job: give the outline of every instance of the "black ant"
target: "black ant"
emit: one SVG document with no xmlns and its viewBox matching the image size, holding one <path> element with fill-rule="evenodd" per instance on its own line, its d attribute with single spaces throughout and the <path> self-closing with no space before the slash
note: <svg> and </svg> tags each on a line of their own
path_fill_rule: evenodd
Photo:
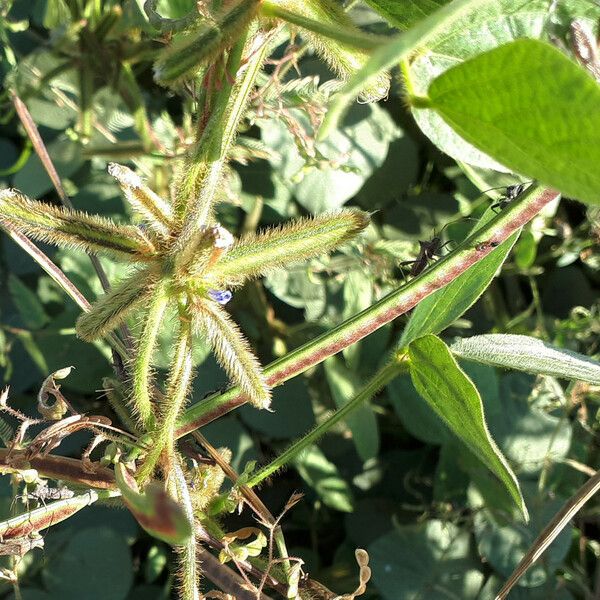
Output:
<svg viewBox="0 0 600 600">
<path fill-rule="evenodd" d="M 475 247 L 475 249 L 480 252 L 485 250 L 489 248 L 495 248 L 499 246 L 500 242 L 496 241 L 486 241 L 478 243 Z"/>
<path fill-rule="evenodd" d="M 412 265 L 409 275 L 413 276 L 418 275 L 424 271 L 428 265 L 430 261 L 437 257 L 442 256 L 442 251 L 446 245 L 447 245 L 453 242 L 450 240 L 442 244 L 441 233 L 440 234 L 435 236 L 431 240 L 425 241 L 419 240 L 420 249 L 417 258 L 413 260 L 404 261 L 400 263 L 400 267 L 408 265 Z"/>
<path fill-rule="evenodd" d="M 526 185 L 533 182 L 526 182 L 522 183 L 510 185 L 505 188 L 505 193 L 504 197 L 499 200 L 490 207 L 493 211 L 497 213 L 501 211 L 506 208 L 509 204 L 515 200 L 522 194 L 525 189 Z M 485 191 L 490 191 L 494 189 L 500 189 L 498 188 L 493 188 Z"/>
</svg>

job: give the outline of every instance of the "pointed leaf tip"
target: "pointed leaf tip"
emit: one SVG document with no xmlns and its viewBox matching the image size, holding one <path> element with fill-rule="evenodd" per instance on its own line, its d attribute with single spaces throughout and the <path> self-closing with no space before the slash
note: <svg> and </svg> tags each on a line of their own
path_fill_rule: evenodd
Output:
<svg viewBox="0 0 600 600">
<path fill-rule="evenodd" d="M 520 510 L 524 519 L 528 520 L 528 514 L 518 481 L 506 459 L 490 435 L 485 419 L 481 397 L 475 385 L 459 366 L 449 349 L 443 341 L 434 335 L 426 335 L 409 343 L 410 370 L 412 381 L 419 394 L 465 445 L 495 476 L 501 482 L 514 503 Z"/>
</svg>

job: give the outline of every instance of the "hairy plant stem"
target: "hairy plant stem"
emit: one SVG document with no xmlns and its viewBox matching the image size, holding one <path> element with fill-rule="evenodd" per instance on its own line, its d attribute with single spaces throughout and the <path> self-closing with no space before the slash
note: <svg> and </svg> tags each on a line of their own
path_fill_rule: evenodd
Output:
<svg viewBox="0 0 600 600">
<path fill-rule="evenodd" d="M 165 453 L 166 464 L 173 464 L 175 438 L 175 427 L 178 416 L 184 404 L 192 376 L 192 334 L 189 320 L 182 306 L 179 322 L 180 328 L 175 346 L 174 357 L 170 368 L 166 394 L 161 407 L 162 414 L 155 430 L 154 444 L 138 473 L 138 482 L 144 482 L 151 476 L 164 450 Z"/>
<path fill-rule="evenodd" d="M 133 365 L 133 410 L 142 426 L 144 431 L 150 431 L 155 424 L 155 414 L 152 400 L 153 388 L 152 381 L 151 362 L 169 298 L 166 290 L 167 284 L 163 281 L 157 285 L 147 314 L 143 331 L 140 337 Z"/>
<path fill-rule="evenodd" d="M 30 534 L 57 524 L 70 517 L 77 512 L 100 499 L 106 499 L 119 496 L 121 492 L 113 490 L 88 490 L 87 492 L 71 498 L 57 501 L 4 521 L 0 522 L 0 535 L 3 541 L 13 538 L 22 538 Z"/>
<path fill-rule="evenodd" d="M 360 391 L 357 395 L 302 438 L 289 447 L 274 460 L 257 471 L 245 484 L 251 488 L 259 484 L 274 473 L 290 462 L 302 452 L 324 435 L 334 426 L 362 404 L 369 401 L 375 394 L 397 376 L 408 370 L 408 363 L 405 356 L 395 357 L 376 373 Z"/>
<path fill-rule="evenodd" d="M 355 29 L 347 29 L 341 26 L 334 26 L 328 23 L 315 20 L 287 9 L 278 3 L 268 0 L 263 0 L 261 7 L 261 11 L 263 15 L 280 19 L 298 27 L 306 29 L 312 32 L 332 39 L 349 46 L 364 50 L 373 50 L 380 47 L 386 43 L 387 38 L 367 34 Z"/>
<path fill-rule="evenodd" d="M 529 221 L 547 204 L 556 199 L 560 195 L 556 190 L 533 188 L 458 245 L 456 249 L 435 263 L 423 273 L 389 294 L 373 305 L 331 330 L 269 365 L 264 371 L 269 385 L 276 386 L 299 374 L 365 337 L 414 307 L 423 299 L 438 289 L 442 288 L 484 257 L 503 241 Z M 181 418 L 176 433 L 180 437 L 208 423 L 245 403 L 247 399 L 236 386 L 221 394 L 216 394 L 194 405 Z"/>
<path fill-rule="evenodd" d="M 44 478 L 59 480 L 97 489 L 115 489 L 116 485 L 113 471 L 107 468 L 95 465 L 93 473 L 86 469 L 83 461 L 71 458 L 53 455 L 35 456 L 26 461 L 26 451 L 16 450 L 9 451 L 5 448 L 0 448 L 0 473 L 10 473 L 20 471 L 13 465 L 26 462 Z"/>
<path fill-rule="evenodd" d="M 237 74 L 240 70 L 243 53 L 241 49 L 248 48 L 253 52 L 246 62 L 242 76 L 234 85 L 225 82 L 223 88 L 216 98 L 209 121 L 198 141 L 196 149 L 189 162 L 190 168 L 181 183 L 180 202 L 185 203 L 185 212 L 183 225 L 176 247 L 178 264 L 185 265 L 192 259 L 196 246 L 203 233 L 201 227 L 208 222 L 226 162 L 226 156 L 233 142 L 240 121 L 243 117 L 249 96 L 264 61 L 268 47 L 269 38 L 259 33 L 246 44 L 239 42 L 232 50 L 227 66 L 227 72 Z"/>
<path fill-rule="evenodd" d="M 179 588 L 182 600 L 199 600 L 199 575 L 196 545 L 196 536 L 194 532 L 183 547 L 178 548 L 178 551 L 181 567 L 178 573 L 180 584 Z M 171 471 L 173 477 L 179 503 L 183 510 L 195 531 L 195 523 L 193 507 L 187 483 L 182 469 L 179 463 L 174 463 Z"/>
</svg>

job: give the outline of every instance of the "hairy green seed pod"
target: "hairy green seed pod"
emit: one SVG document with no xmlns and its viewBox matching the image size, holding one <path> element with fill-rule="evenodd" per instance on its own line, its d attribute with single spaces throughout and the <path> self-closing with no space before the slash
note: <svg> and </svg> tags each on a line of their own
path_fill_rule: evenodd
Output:
<svg viewBox="0 0 600 600">
<path fill-rule="evenodd" d="M 261 409 L 270 407 L 270 391 L 262 371 L 261 365 L 251 350 L 248 342 L 226 311 L 213 301 L 203 301 L 192 308 L 192 323 L 195 332 L 205 336 L 216 356 L 219 363 L 234 383 L 239 386 L 252 405 Z"/>
<path fill-rule="evenodd" d="M 92 341 L 105 335 L 120 325 L 132 310 L 148 300 L 153 291 L 156 284 L 156 275 L 147 268 L 131 275 L 114 287 L 94 304 L 89 312 L 83 314 L 77 319 L 76 330 L 79 337 L 87 341 Z"/>
<path fill-rule="evenodd" d="M 168 236 L 173 225 L 173 212 L 170 205 L 143 183 L 140 177 L 135 173 L 126 167 L 115 163 L 108 164 L 108 172 L 116 179 L 120 186 L 126 199 L 128 200 L 132 207 L 140 216 L 144 218 L 151 228 L 163 236 Z"/>
<path fill-rule="evenodd" d="M 245 236 L 236 242 L 206 274 L 199 273 L 210 287 L 216 288 L 238 286 L 248 279 L 255 278 L 288 265 L 330 252 L 362 231 L 369 223 L 368 213 L 355 209 L 349 209 L 334 213 L 330 213 L 311 218 L 300 219 L 292 224 Z"/>
<path fill-rule="evenodd" d="M 155 80 L 162 85 L 173 85 L 184 79 L 192 77 L 205 65 L 210 63 L 234 43 L 242 31 L 258 13 L 259 0 L 239 0 L 232 2 L 228 2 L 221 12 L 212 20 L 206 20 L 194 31 L 185 34 L 161 54 L 154 67 Z"/>
<path fill-rule="evenodd" d="M 118 225 L 109 219 L 90 215 L 82 212 L 33 201 L 15 190 L 1 190 L 0 195 L 0 224 L 16 230 L 33 239 L 57 245 L 81 250 L 94 254 L 102 253 L 111 255 L 117 258 L 132 260 L 150 260 L 154 257 L 155 249 L 152 243 L 139 228 L 132 226 Z"/>
</svg>

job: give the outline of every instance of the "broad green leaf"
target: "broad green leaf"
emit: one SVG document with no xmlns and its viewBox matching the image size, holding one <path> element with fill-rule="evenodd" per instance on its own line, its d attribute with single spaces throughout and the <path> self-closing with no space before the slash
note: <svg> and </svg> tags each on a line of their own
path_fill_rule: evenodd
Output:
<svg viewBox="0 0 600 600">
<path fill-rule="evenodd" d="M 265 279 L 265 286 L 279 299 L 289 305 L 304 310 L 304 316 L 307 321 L 315 321 L 322 316 L 327 304 L 325 281 L 317 275 L 312 275 L 308 269 L 280 270 L 268 275 Z"/>
<path fill-rule="evenodd" d="M 365 461 L 377 456 L 379 449 L 379 433 L 376 419 L 372 409 L 368 404 L 364 403 L 346 417 L 345 421 L 352 433 L 352 438 L 360 458 Z M 340 408 L 354 397 L 360 390 L 363 383 L 356 372 L 347 368 L 340 359 L 334 356 L 325 362 L 325 371 L 331 392 L 337 407 Z"/>
<path fill-rule="evenodd" d="M 530 336 L 507 334 L 488 334 L 461 339 L 450 347 L 451 351 L 460 357 L 490 365 L 568 379 L 584 381 L 596 385 L 600 385 L 600 363 L 584 355 L 552 345 Z"/>
<path fill-rule="evenodd" d="M 528 230 L 524 232 L 515 247 L 514 254 L 514 259 L 517 266 L 521 269 L 525 270 L 529 268 L 534 264 L 537 252 L 537 243 L 534 233 Z"/>
<path fill-rule="evenodd" d="M 536 538 L 567 500 L 556 495 L 556 492 L 540 494 L 536 482 L 526 482 L 523 487 L 527 503 L 532 509 L 532 520 L 526 525 L 505 519 L 502 515 L 495 514 L 488 510 L 482 497 L 472 488 L 468 489 L 469 503 L 474 512 L 474 531 L 480 556 L 504 577 L 508 578 L 523 556 L 531 547 Z M 572 532 L 567 525 L 544 554 L 544 559 L 531 566 L 519 581 L 519 587 L 535 588 L 551 582 L 554 578 L 554 572 L 560 566 L 571 546 Z"/>
<path fill-rule="evenodd" d="M 457 21 L 475 11 L 482 10 L 491 0 L 455 0 L 419 22 L 409 30 L 394 38 L 390 42 L 374 52 L 368 62 L 355 74 L 335 97 L 328 111 L 324 121 L 318 133 L 318 140 L 324 140 L 337 128 L 347 108 L 365 87 L 377 79 L 382 72 L 397 65 L 401 61 L 406 58 L 417 49 L 424 46 L 439 35 L 441 31 L 455 25 Z"/>
<path fill-rule="evenodd" d="M 328 460 L 317 446 L 312 446 L 295 460 L 296 469 L 309 487 L 310 486 L 326 505 L 339 511 L 350 513 L 353 509 L 353 500 L 350 488 L 346 481 L 341 477 L 336 466 Z"/>
<path fill-rule="evenodd" d="M 417 338 L 427 334 L 438 334 L 449 326 L 473 305 L 489 285 L 510 251 L 519 234 L 515 233 L 499 246 L 445 287 L 435 292 L 420 302 L 413 312 L 402 334 L 399 345 L 403 348 Z"/>
<path fill-rule="evenodd" d="M 123 464 L 119 462 L 115 469 L 116 482 L 123 496 L 124 502 L 139 523 L 149 534 L 170 544 L 178 545 L 185 544 L 192 534 L 192 525 L 181 507 L 172 499 L 168 495 L 161 484 L 154 482 L 148 485 L 143 493 L 139 492 L 135 480 Z"/>
<path fill-rule="evenodd" d="M 568 195 L 589 203 L 600 203 L 600 174 L 597 168 L 600 157 L 600 86 L 585 70 L 567 58 L 561 51 L 547 44 L 534 40 L 522 39 L 489 51 L 448 70 L 433 81 L 428 90 L 431 106 L 464 138 L 512 170 L 535 179 Z"/>
<path fill-rule="evenodd" d="M 524 588 L 517 585 L 510 591 L 510 600 L 548 600 L 550 597 L 553 600 L 574 600 L 572 593 L 565 587 L 565 583 L 562 577 L 556 577 L 554 583 L 551 587 L 546 585 L 535 588 Z M 481 591 L 478 600 L 496 600 L 497 593 L 502 587 L 505 581 L 504 577 L 494 574 L 489 577 Z"/>
<path fill-rule="evenodd" d="M 8 286 L 13 301 L 23 321 L 27 327 L 34 330 L 42 328 L 50 320 L 42 304 L 37 297 L 35 293 L 31 290 L 17 277 L 11 273 L 8 280 Z"/>
<path fill-rule="evenodd" d="M 357 314 L 371 305 L 373 301 L 373 282 L 369 272 L 355 270 L 349 272 L 344 283 L 343 293 L 344 305 L 342 316 L 344 319 L 348 319 Z M 348 347 L 344 348 L 343 355 L 348 365 L 355 370 L 358 369 L 362 343 L 358 342 Z"/>
<path fill-rule="evenodd" d="M 260 121 L 263 142 L 276 153 L 270 162 L 302 206 L 313 214 L 338 209 L 358 192 L 375 169 L 382 165 L 387 155 L 390 142 L 399 136 L 399 132 L 388 113 L 376 105 L 358 105 L 353 108 L 345 121 L 324 141 L 316 144 L 314 150 L 317 155 L 310 158 L 300 153 L 295 139 L 283 121 L 278 120 Z M 313 135 L 310 123 L 305 114 L 294 109 L 291 113 L 307 131 L 308 135 Z"/>
<path fill-rule="evenodd" d="M 283 386 L 274 388 L 272 395 L 271 411 L 258 411 L 249 406 L 244 406 L 239 409 L 239 414 L 242 420 L 256 431 L 263 433 L 273 439 L 282 439 L 289 440 L 302 436 L 312 429 L 315 423 L 313 411 L 311 404 L 308 400 L 309 396 L 309 390 L 305 378 L 299 377 L 288 382 Z"/>
<path fill-rule="evenodd" d="M 37 97 L 33 97 L 27 100 L 28 109 L 37 126 L 42 126 L 61 131 L 65 130 L 73 124 L 77 117 L 77 112 L 51 100 Z M 64 150 L 67 156 L 71 147 L 66 144 Z"/>
<path fill-rule="evenodd" d="M 449 3 L 450 0 L 405 0 L 401 2 L 397 0 L 366 0 L 366 3 L 388 20 L 389 23 L 403 30 L 407 29 L 417 21 L 434 12 L 442 6 Z"/>
<path fill-rule="evenodd" d="M 468 531 L 460 529 L 453 523 L 432 519 L 419 526 L 403 526 L 379 538 L 368 547 L 374 584 L 386 600 L 446 600 L 453 598 L 464 600 L 475 600 L 484 581 L 480 563 L 474 558 Z"/>
<path fill-rule="evenodd" d="M 582 20 L 594 28 L 600 14 L 600 8 L 585 0 L 562 0 L 558 11 L 549 12 L 548 0 L 529 0 L 525 3 L 512 0 L 496 0 L 472 11 L 449 28 L 444 28 L 410 64 L 410 82 L 416 94 L 425 95 L 430 83 L 444 71 L 482 53 L 519 38 L 549 39 L 566 30 L 574 19 Z M 420 128 L 442 151 L 456 159 L 472 165 L 503 171 L 508 170 L 482 151 L 466 141 L 433 110 L 414 110 L 413 114 Z M 501 184 L 497 183 L 480 188 L 484 189 Z M 455 35 L 458 30 L 462 35 Z"/>
<path fill-rule="evenodd" d="M 443 445 L 453 436 L 444 421 L 424 402 L 415 389 L 410 377 L 407 373 L 396 378 L 388 384 L 387 389 L 390 401 L 402 423 L 411 436 L 428 444 L 437 445 Z"/>
<path fill-rule="evenodd" d="M 569 454 L 573 443 L 573 429 L 571 423 L 560 414 L 549 414 L 549 407 L 561 406 L 566 409 L 567 403 L 562 387 L 551 377 L 535 378 L 524 373 L 512 372 L 501 378 L 500 387 L 495 399 L 491 394 L 484 397 L 484 407 L 487 423 L 490 431 L 505 455 L 520 474 L 527 478 L 535 477 L 550 464 L 562 462 Z M 474 363 L 464 363 L 471 374 L 474 366 L 483 367 Z"/>
<path fill-rule="evenodd" d="M 507 462 L 491 437 L 486 424 L 483 409 L 482 400 L 476 387 L 456 362 L 447 346 L 438 338 L 431 334 L 410 342 L 409 355 L 411 362 L 411 376 L 416 389 L 439 416 L 443 419 L 453 432 L 494 474 L 501 482 L 523 515 L 527 520 L 527 511 L 516 478 Z"/>
<path fill-rule="evenodd" d="M 87 600 L 122 600 L 126 598 L 134 577 L 134 569 L 130 550 L 126 539 L 118 533 L 106 527 L 95 527 L 78 530 L 65 544 L 60 546 L 60 551 L 48 555 L 48 561 L 43 571 L 45 585 L 50 592 L 50 597 L 65 600 L 77 600 L 83 598 Z"/>
<path fill-rule="evenodd" d="M 15 176 L 13 180 L 14 187 L 31 197 L 40 197 L 54 188 L 37 154 L 33 154 L 25 165 Z M 65 136 L 61 136 L 48 144 L 48 151 L 60 177 L 64 179 L 70 177 L 80 168 L 84 161 L 80 146 Z"/>
</svg>

